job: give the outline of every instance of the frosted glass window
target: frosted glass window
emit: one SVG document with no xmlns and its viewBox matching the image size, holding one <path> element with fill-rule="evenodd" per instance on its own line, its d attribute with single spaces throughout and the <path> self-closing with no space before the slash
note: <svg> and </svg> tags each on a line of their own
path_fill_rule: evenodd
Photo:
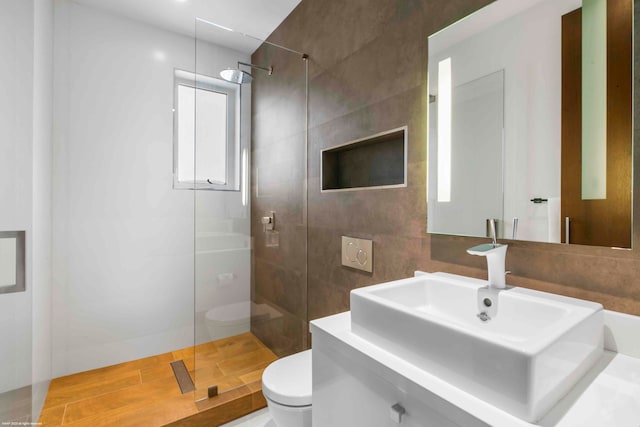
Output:
<svg viewBox="0 0 640 427">
<path fill-rule="evenodd" d="M 206 182 L 223 185 L 227 183 L 227 94 L 179 85 L 178 92 L 178 157 L 179 161 L 178 170 L 178 178 L 180 182 Z"/>
<path fill-rule="evenodd" d="M 239 111 L 240 103 L 240 86 L 214 78 L 183 71 L 175 70 L 174 95 L 174 188 L 179 189 L 227 190 L 239 191 L 240 173 Z"/>
</svg>

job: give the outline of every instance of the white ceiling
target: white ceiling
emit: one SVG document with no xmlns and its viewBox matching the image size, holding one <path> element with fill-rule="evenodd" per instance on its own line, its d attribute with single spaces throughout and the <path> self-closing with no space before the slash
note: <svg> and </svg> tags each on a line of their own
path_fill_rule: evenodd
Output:
<svg viewBox="0 0 640 427">
<path fill-rule="evenodd" d="M 196 24 L 195 18 L 199 18 L 263 40 L 267 38 L 298 4 L 301 0 L 108 0 L 73 0 L 79 3 L 105 10 L 172 31 L 200 38 L 250 54 L 260 45 L 259 41 L 213 27 L 201 21 Z"/>
</svg>

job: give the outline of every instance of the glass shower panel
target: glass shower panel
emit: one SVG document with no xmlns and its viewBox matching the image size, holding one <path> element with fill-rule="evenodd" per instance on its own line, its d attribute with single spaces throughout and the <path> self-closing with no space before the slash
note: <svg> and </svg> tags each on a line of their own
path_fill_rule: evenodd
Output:
<svg viewBox="0 0 640 427">
<path fill-rule="evenodd" d="M 104 367 L 133 362 L 118 369 L 128 370 L 132 366 L 148 368 L 138 386 L 130 388 L 116 406 L 129 406 L 132 401 L 148 402 L 146 391 L 155 387 L 149 383 L 173 374 L 168 363 L 193 369 L 194 191 L 179 187 L 180 177 L 174 174 L 174 132 L 182 130 L 173 121 L 184 112 L 175 104 L 176 94 L 184 85 L 193 87 L 193 73 L 195 66 L 195 38 L 158 25 L 151 25 L 122 11 L 116 14 L 111 7 L 114 1 L 100 0 L 89 5 L 73 1 L 56 1 L 53 120 L 55 124 L 53 161 L 53 250 L 52 339 L 54 343 L 52 369 L 54 379 L 84 371 L 72 381 L 53 382 L 48 396 L 73 396 L 64 387 L 92 387 L 101 380 Z M 192 5 L 185 4 L 175 22 L 191 14 Z M 49 399 L 48 408 L 69 401 Z M 166 377 L 167 385 L 174 386 L 174 378 Z"/>
<path fill-rule="evenodd" d="M 195 371 L 196 401 L 242 387 L 249 392 L 253 383 L 260 384 L 263 369 L 277 358 L 307 348 L 306 279 L 306 135 L 307 81 L 306 63 L 300 54 L 227 29 L 203 20 L 196 20 L 196 81 L 206 82 L 195 93 L 196 122 L 194 160 L 195 178 Z M 229 70 L 225 75 L 236 80 L 224 80 L 220 71 Z M 206 99 L 220 101 L 215 109 Z"/>
</svg>

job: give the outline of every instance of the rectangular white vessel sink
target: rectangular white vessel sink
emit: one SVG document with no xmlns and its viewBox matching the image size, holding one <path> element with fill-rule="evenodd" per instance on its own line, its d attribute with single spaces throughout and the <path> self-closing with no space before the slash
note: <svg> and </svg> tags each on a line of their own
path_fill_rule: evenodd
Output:
<svg viewBox="0 0 640 427">
<path fill-rule="evenodd" d="M 498 291 L 487 291 L 485 281 L 442 273 L 423 273 L 415 277 L 357 289 L 351 292 L 351 312 L 352 332 L 422 369 L 479 398 L 526 421 L 535 422 L 557 403 L 603 354 L 603 312 L 600 304 L 522 288 L 509 288 Z"/>
</svg>

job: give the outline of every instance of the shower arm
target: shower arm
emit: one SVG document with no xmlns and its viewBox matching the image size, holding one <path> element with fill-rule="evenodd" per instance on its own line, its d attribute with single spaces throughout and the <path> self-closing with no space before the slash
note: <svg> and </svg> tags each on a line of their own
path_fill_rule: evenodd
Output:
<svg viewBox="0 0 640 427">
<path fill-rule="evenodd" d="M 262 70 L 267 72 L 269 76 L 273 74 L 273 67 L 271 66 L 267 68 L 249 63 L 238 61 L 238 69 L 240 69 L 240 65 L 243 65 L 248 67 Z"/>
</svg>

